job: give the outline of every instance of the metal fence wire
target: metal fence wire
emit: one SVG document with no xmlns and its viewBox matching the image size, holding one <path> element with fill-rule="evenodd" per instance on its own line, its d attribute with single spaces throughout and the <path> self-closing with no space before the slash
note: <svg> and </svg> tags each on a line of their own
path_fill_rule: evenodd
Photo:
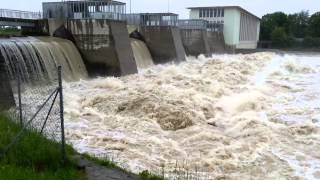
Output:
<svg viewBox="0 0 320 180">
<path fill-rule="evenodd" d="M 63 101 L 62 72 L 62 68 L 60 65 L 57 69 L 56 77 L 55 80 L 49 82 L 42 80 L 34 80 L 30 81 L 22 77 L 22 72 L 21 74 L 18 70 L 12 78 L 11 76 L 11 85 L 13 92 L 16 105 L 16 108 L 11 110 L 12 119 L 18 122 L 15 123 L 20 124 L 22 128 L 21 130 L 12 141 L 4 150 L 3 155 L 5 156 L 6 152 L 8 152 L 12 146 L 19 142 L 19 139 L 23 136 L 27 129 L 29 129 L 38 133 L 53 141 L 57 142 L 58 147 L 56 148 L 61 148 L 61 157 L 64 162 L 65 158 L 65 143 L 64 130 Z"/>
</svg>

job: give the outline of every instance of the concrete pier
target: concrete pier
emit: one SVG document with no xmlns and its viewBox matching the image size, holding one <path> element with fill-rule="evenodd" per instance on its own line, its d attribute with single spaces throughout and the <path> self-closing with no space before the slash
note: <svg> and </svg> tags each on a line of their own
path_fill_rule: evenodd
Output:
<svg viewBox="0 0 320 180">
<path fill-rule="evenodd" d="M 147 45 L 149 49 L 155 63 L 158 64 L 165 63 L 173 61 L 177 63 L 187 60 L 185 58 L 185 52 L 181 38 L 180 32 L 178 28 L 177 27 L 167 26 L 144 26 L 142 27 L 141 28 L 141 33 L 144 37 Z"/>
<path fill-rule="evenodd" d="M 109 20 L 103 19 L 84 19 L 80 20 L 68 20 L 66 27 L 72 34 L 76 44 L 82 54 L 89 73 L 90 75 L 95 76 L 99 75 L 122 76 L 137 73 L 137 67 L 134 58 L 131 46 L 127 28 L 126 23 L 122 21 Z"/>
<path fill-rule="evenodd" d="M 207 33 L 208 41 L 211 53 L 215 53 L 219 54 L 226 53 L 227 51 L 224 38 L 223 32 L 216 32 L 208 31 Z"/>
<path fill-rule="evenodd" d="M 186 54 L 189 56 L 199 56 L 200 54 L 209 55 L 211 52 L 209 44 L 206 30 L 198 29 L 181 29 L 180 31 L 184 48 L 185 48 Z"/>
</svg>

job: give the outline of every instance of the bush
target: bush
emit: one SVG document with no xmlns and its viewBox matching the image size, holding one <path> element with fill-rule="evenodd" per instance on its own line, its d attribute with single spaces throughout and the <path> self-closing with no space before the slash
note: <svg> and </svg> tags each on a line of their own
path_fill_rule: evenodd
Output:
<svg viewBox="0 0 320 180">
<path fill-rule="evenodd" d="M 317 38 L 308 36 L 308 37 L 305 38 L 303 42 L 303 46 L 306 47 L 320 47 L 320 38 Z"/>
<path fill-rule="evenodd" d="M 280 27 L 276 27 L 278 28 L 275 28 L 271 34 L 271 38 L 273 46 L 276 47 L 288 47 L 290 43 L 289 44 L 289 39 L 286 33 L 284 28 Z"/>
<path fill-rule="evenodd" d="M 21 130 L 21 127 L 10 120 L 7 116 L 0 114 L 0 179 L 11 180 L 17 180 L 22 179 L 31 180 L 35 179 L 44 180 L 54 180 L 58 179 L 65 180 L 73 180 L 84 179 L 73 162 L 67 160 L 67 161 L 64 165 L 61 161 L 61 153 L 59 144 L 53 141 L 51 141 L 42 136 L 37 132 L 30 130 L 26 130 L 21 139 L 4 154 L 6 148 Z M 68 148 L 67 152 L 71 154 L 72 150 Z"/>
</svg>

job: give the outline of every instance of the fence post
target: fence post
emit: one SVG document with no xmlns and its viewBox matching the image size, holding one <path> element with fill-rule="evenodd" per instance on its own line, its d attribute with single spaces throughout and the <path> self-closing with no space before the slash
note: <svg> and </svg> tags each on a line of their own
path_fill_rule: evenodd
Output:
<svg viewBox="0 0 320 180">
<path fill-rule="evenodd" d="M 17 76 L 18 82 L 17 80 L 18 92 L 18 96 L 19 110 L 19 114 L 20 126 L 23 127 L 23 119 L 22 106 L 22 102 L 21 87 L 21 77 L 20 72 L 16 73 L 18 74 Z"/>
<path fill-rule="evenodd" d="M 61 131 L 61 146 L 62 160 L 64 164 L 65 162 L 65 140 L 64 123 L 64 111 L 63 94 L 62 77 L 62 67 L 60 66 L 59 65 L 58 70 L 59 91 L 60 103 L 60 115 Z"/>
</svg>

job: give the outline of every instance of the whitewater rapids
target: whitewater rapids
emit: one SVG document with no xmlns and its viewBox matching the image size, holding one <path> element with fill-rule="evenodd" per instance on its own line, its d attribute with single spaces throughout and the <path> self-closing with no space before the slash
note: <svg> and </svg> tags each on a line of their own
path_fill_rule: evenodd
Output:
<svg viewBox="0 0 320 180">
<path fill-rule="evenodd" d="M 139 74 L 118 78 L 102 78 L 65 84 L 66 137 L 69 144 L 82 153 L 88 153 L 102 158 L 108 156 L 124 167 L 134 172 L 149 170 L 160 175 L 164 174 L 169 179 L 282 179 L 320 179 L 320 116 L 319 89 L 320 66 L 319 57 L 308 57 L 297 55 L 286 55 L 282 56 L 272 53 L 258 53 L 247 55 L 222 55 L 209 58 L 200 57 L 196 59 L 189 58 L 186 62 L 176 65 L 172 64 L 155 66 L 145 70 Z"/>
</svg>

